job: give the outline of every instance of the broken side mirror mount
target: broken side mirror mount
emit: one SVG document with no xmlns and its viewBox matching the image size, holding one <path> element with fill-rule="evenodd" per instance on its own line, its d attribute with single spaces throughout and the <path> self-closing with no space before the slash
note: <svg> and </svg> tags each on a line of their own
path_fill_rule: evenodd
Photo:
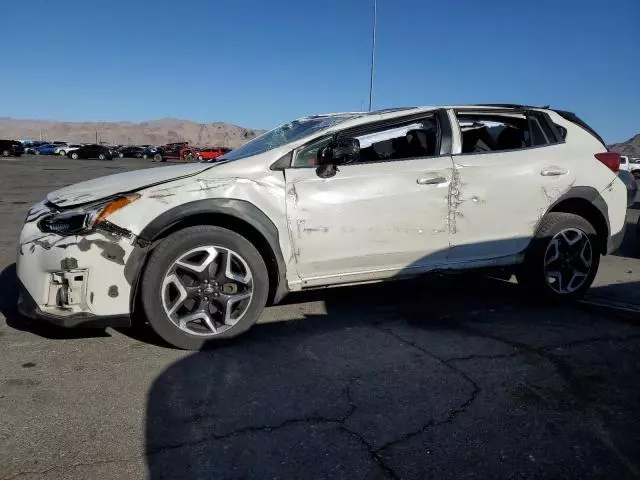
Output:
<svg viewBox="0 0 640 480">
<path fill-rule="evenodd" d="M 338 170 L 336 166 L 352 163 L 358 161 L 360 154 L 360 144 L 359 139 L 348 137 L 334 139 L 326 146 L 318 152 L 318 166 L 316 170 L 317 175 L 321 178 L 329 178 L 334 176 Z"/>
</svg>

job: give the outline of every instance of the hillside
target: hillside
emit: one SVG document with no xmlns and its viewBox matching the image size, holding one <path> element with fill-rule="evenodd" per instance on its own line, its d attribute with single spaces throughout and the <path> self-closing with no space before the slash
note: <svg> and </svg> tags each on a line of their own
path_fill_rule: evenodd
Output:
<svg viewBox="0 0 640 480">
<path fill-rule="evenodd" d="M 640 134 L 638 134 L 626 141 L 621 143 L 610 145 L 610 147 L 612 150 L 631 157 L 636 157 L 640 158 Z"/>
<path fill-rule="evenodd" d="M 27 120 L 7 118 L 0 118 L 0 139 L 41 139 L 56 141 L 66 141 L 82 143 L 95 142 L 97 133 L 98 141 L 113 144 L 161 144 L 180 141 L 188 141 L 196 145 L 209 146 L 219 146 L 235 148 L 262 133 L 262 130 L 247 129 L 239 126 L 223 123 L 198 124 L 194 122 L 170 118 L 138 123 L 122 122 L 70 122 Z"/>
</svg>

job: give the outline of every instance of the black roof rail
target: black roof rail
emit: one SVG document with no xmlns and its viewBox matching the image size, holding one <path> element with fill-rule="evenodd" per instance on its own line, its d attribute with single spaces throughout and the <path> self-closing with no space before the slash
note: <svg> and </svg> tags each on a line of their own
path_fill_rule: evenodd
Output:
<svg viewBox="0 0 640 480">
<path fill-rule="evenodd" d="M 492 104 L 487 103 L 485 104 L 476 104 L 472 106 L 476 106 L 496 107 L 509 108 L 519 109 L 523 108 L 534 108 L 549 109 L 550 107 L 549 105 L 541 106 L 526 105 L 518 104 Z"/>
</svg>

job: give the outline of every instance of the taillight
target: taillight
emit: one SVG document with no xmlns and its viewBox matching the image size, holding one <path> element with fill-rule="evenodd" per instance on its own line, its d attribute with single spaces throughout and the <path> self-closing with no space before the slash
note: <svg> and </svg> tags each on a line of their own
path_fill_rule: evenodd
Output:
<svg viewBox="0 0 640 480">
<path fill-rule="evenodd" d="M 619 171 L 621 160 L 621 154 L 614 152 L 605 152 L 601 153 L 598 153 L 594 155 L 597 159 L 605 165 L 615 173 Z"/>
</svg>

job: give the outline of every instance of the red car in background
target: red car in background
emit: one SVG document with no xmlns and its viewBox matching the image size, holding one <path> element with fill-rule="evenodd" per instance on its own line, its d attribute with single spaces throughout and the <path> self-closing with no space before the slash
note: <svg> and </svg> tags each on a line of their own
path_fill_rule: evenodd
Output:
<svg viewBox="0 0 640 480">
<path fill-rule="evenodd" d="M 212 161 L 226 153 L 232 150 L 225 148 L 205 148 L 207 149 L 200 150 L 197 154 L 197 159 L 200 161 Z"/>
</svg>

